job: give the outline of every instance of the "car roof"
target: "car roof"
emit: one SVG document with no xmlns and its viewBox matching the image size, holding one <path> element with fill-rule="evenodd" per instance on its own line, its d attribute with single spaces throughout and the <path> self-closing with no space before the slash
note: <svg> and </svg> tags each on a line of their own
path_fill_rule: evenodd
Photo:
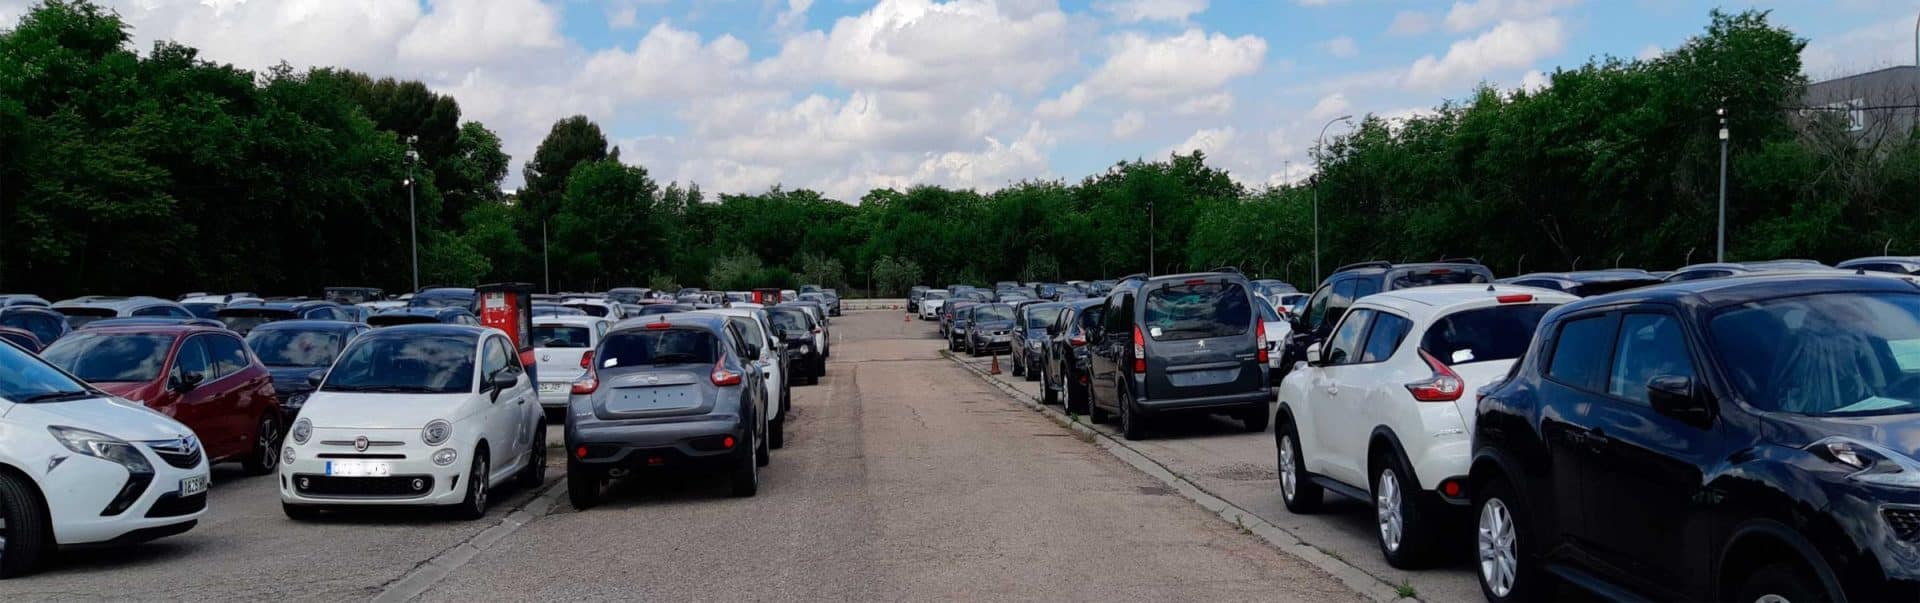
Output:
<svg viewBox="0 0 1920 603">
<path fill-rule="evenodd" d="M 176 302 L 155 297 L 147 296 L 133 296 L 129 297 L 111 296 L 83 296 L 57 302 L 51 305 L 55 308 L 74 307 L 107 308 L 117 310 L 125 310 L 159 305 L 178 306 Z"/>
<path fill-rule="evenodd" d="M 202 325 L 171 323 L 169 324 L 133 324 L 111 325 L 85 329 L 77 332 L 100 334 L 124 335 L 135 334 L 164 335 L 177 337 L 190 334 L 203 333 L 222 333 L 238 336 L 229 329 Z"/>
<path fill-rule="evenodd" d="M 254 327 L 250 331 L 297 330 L 328 331 L 341 331 L 350 330 L 357 327 L 366 327 L 365 323 L 333 320 L 321 320 L 299 319 L 268 322 Z"/>
<path fill-rule="evenodd" d="M 416 335 L 469 335 L 478 336 L 497 331 L 491 327 L 442 323 L 412 323 L 389 326 L 368 331 L 361 337 L 390 337 Z"/>
<path fill-rule="evenodd" d="M 1658 280 L 1660 279 L 1641 269 L 1607 269 L 1600 270 L 1565 272 L 1549 272 L 1531 273 L 1497 280 L 1498 283 L 1511 283 L 1526 280 L 1548 279 L 1565 284 L 1578 284 L 1612 282 L 1635 280 Z"/>
<path fill-rule="evenodd" d="M 1570 303 L 1581 298 L 1566 293 L 1539 288 L 1505 284 L 1453 284 L 1399 289 L 1365 296 L 1355 301 L 1354 307 L 1371 306 L 1400 310 L 1420 318 L 1450 313 L 1463 309 L 1499 305 L 1498 297 L 1513 295 L 1531 295 L 1531 299 L 1525 303 Z"/>
<path fill-rule="evenodd" d="M 1836 268 L 1851 268 L 1858 265 L 1867 264 L 1901 264 L 1913 268 L 1920 268 L 1920 256 L 1868 256 L 1870 257 L 1853 258 L 1836 264 Z"/>
<path fill-rule="evenodd" d="M 614 330 L 645 329 L 647 324 L 668 323 L 676 327 L 687 326 L 697 326 L 718 332 L 728 324 L 726 316 L 713 314 L 702 311 L 686 311 L 626 319 L 615 325 Z"/>
<path fill-rule="evenodd" d="M 546 315 L 534 316 L 533 325 L 579 325 L 590 326 L 594 324 L 608 321 L 605 317 L 600 316 L 584 315 Z"/>
<path fill-rule="evenodd" d="M 1579 308 L 1620 303 L 1663 302 L 1711 309 L 1765 299 L 1844 291 L 1909 293 L 1920 291 L 1920 286 L 1905 279 L 1873 274 L 1861 275 L 1849 271 L 1833 270 L 1771 270 L 1746 273 L 1720 278 L 1673 282 L 1588 298 L 1572 306 Z"/>
</svg>

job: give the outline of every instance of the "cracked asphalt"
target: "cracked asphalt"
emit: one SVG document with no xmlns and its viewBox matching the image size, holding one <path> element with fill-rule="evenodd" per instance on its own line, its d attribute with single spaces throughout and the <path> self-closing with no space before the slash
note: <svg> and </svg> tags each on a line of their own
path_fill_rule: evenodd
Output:
<svg viewBox="0 0 1920 603">
<path fill-rule="evenodd" d="M 581 513 L 564 500 L 471 556 L 457 567 L 418 596 L 423 600 L 1093 600 L 1217 600 L 1352 601 L 1363 598 L 1333 577 L 1235 528 L 940 357 L 928 323 L 902 321 L 899 311 L 852 312 L 836 321 L 830 373 L 818 386 L 796 387 L 786 449 L 776 451 L 757 498 L 730 499 L 720 480 L 691 477 L 618 482 L 606 504 Z M 207 518 L 188 534 L 129 549 L 66 554 L 42 574 L 0 583 L 0 600 L 246 599 L 357 600 L 372 599 L 415 569 L 487 530 L 533 498 L 529 491 L 505 493 L 485 521 L 443 520 L 431 512 L 375 512 L 311 523 L 293 523 L 282 516 L 271 478 L 239 477 L 236 469 L 219 468 Z"/>
</svg>

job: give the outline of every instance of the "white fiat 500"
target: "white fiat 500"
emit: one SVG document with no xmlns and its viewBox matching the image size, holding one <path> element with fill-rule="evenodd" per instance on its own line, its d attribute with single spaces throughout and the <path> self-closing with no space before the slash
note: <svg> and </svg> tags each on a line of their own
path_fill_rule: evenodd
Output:
<svg viewBox="0 0 1920 603">
<path fill-rule="evenodd" d="M 309 519 L 325 508 L 359 505 L 448 506 L 459 518 L 478 518 L 485 514 L 491 488 L 516 478 L 522 486 L 537 486 L 545 479 L 545 419 L 533 387 L 505 333 L 492 328 L 422 323 L 375 330 L 356 338 L 324 375 L 287 438 L 281 465 L 281 496 L 285 513 L 292 519 Z"/>
</svg>

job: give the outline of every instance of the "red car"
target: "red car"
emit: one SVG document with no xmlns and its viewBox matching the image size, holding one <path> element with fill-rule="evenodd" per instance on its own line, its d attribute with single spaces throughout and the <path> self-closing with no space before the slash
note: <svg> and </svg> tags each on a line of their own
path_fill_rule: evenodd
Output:
<svg viewBox="0 0 1920 603">
<path fill-rule="evenodd" d="M 43 358 L 106 392 L 141 403 L 189 426 L 198 436 L 210 462 L 240 461 L 251 474 L 268 474 L 279 465 L 278 440 L 283 422 L 270 374 L 236 334 L 225 329 L 190 325 L 106 327 L 73 332 L 42 351 Z"/>
</svg>

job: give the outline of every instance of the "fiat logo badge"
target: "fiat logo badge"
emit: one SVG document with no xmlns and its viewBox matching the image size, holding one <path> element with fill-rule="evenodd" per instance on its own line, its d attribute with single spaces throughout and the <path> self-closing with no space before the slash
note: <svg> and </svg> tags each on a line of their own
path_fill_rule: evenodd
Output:
<svg viewBox="0 0 1920 603">
<path fill-rule="evenodd" d="M 366 436 L 358 436 L 354 442 L 355 451 L 364 452 L 370 447 L 370 441 Z"/>
</svg>

